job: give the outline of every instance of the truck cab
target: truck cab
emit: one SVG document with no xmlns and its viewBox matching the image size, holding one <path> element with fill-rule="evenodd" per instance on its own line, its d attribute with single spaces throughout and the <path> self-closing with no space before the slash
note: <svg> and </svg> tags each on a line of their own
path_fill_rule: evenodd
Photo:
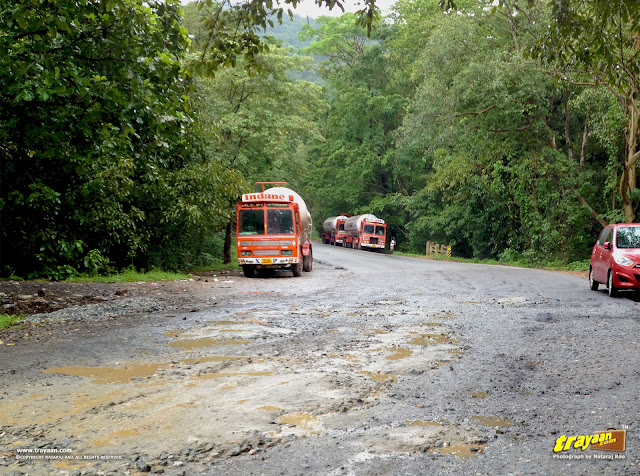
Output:
<svg viewBox="0 0 640 476">
<path fill-rule="evenodd" d="M 303 202 L 301 207 L 299 196 L 292 191 L 284 188 L 272 188 L 260 193 L 244 194 L 241 201 L 237 205 L 237 229 L 236 233 L 238 260 L 246 277 L 254 277 L 256 273 L 263 275 L 272 275 L 274 270 L 281 268 L 290 268 L 295 276 L 300 276 L 303 271 L 311 271 L 312 262 L 311 245 L 309 238 L 310 217 Z"/>
</svg>

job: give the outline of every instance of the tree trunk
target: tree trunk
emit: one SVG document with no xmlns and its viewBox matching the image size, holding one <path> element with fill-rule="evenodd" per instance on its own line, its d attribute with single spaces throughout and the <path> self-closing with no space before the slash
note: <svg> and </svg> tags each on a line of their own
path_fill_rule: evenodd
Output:
<svg viewBox="0 0 640 476">
<path fill-rule="evenodd" d="M 628 98 L 630 111 L 626 134 L 627 134 L 627 145 L 625 158 L 625 162 L 620 183 L 620 192 L 623 203 L 626 222 L 630 223 L 634 221 L 634 216 L 633 203 L 631 195 L 632 191 L 636 188 L 637 177 L 636 170 L 636 164 L 640 153 L 637 149 L 638 119 L 638 105 L 632 94 Z"/>
<path fill-rule="evenodd" d="M 570 162 L 573 162 L 573 145 L 571 140 L 570 131 L 571 109 L 570 104 L 571 92 L 568 84 L 566 87 L 566 95 L 565 118 L 565 122 L 564 126 L 565 132 L 565 142 L 566 144 L 568 157 Z"/>
<path fill-rule="evenodd" d="M 586 149 L 588 137 L 589 127 L 589 121 L 590 117 L 589 110 L 587 110 L 585 118 L 585 122 L 583 132 L 581 148 L 579 167 L 579 170 L 582 171 L 584 167 L 585 163 Z"/>
<path fill-rule="evenodd" d="M 227 264 L 231 263 L 231 236 L 233 224 L 233 219 L 231 218 L 227 224 L 226 228 L 224 246 L 224 251 L 223 264 Z"/>
</svg>

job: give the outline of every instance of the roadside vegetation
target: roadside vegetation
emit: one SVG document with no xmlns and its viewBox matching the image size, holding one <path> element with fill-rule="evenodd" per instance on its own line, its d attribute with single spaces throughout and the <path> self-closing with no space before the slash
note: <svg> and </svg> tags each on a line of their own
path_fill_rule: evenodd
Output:
<svg viewBox="0 0 640 476">
<path fill-rule="evenodd" d="M 159 269 L 180 272 L 215 267 L 232 262 L 235 201 L 257 181 L 286 181 L 305 198 L 318 228 L 326 217 L 344 213 L 373 213 L 386 220 L 401 252 L 420 254 L 427 240 L 451 246 L 456 257 L 531 266 L 583 264 L 603 224 L 636 220 L 640 203 L 637 175 L 639 147 L 640 4 L 630 0 L 563 2 L 540 0 L 398 0 L 387 19 L 365 9 L 359 13 L 288 23 L 292 0 L 284 0 L 271 11 L 257 0 L 250 0 L 251 9 L 235 3 L 202 0 L 182 6 L 178 0 L 155 2 L 136 0 L 38 2 L 34 0 L 6 0 L 0 12 L 0 90 L 0 195 L 1 235 L 0 277 L 55 280 L 129 277 L 127 269 Z M 292 24 L 299 30 L 298 41 L 292 41 Z"/>
<path fill-rule="evenodd" d="M 0 330 L 5 329 L 16 326 L 24 317 L 19 315 L 0 314 Z"/>
</svg>

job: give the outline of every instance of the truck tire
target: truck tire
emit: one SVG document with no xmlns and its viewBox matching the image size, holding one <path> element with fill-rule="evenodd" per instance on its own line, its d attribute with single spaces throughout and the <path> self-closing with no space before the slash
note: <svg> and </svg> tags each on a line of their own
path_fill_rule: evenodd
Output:
<svg viewBox="0 0 640 476">
<path fill-rule="evenodd" d="M 247 278 L 253 278 L 255 275 L 255 267 L 251 265 L 244 265 L 242 266 L 244 275 Z"/>
<path fill-rule="evenodd" d="M 293 275 L 294 277 L 298 277 L 302 275 L 303 268 L 303 264 L 300 260 L 300 262 L 293 264 L 291 270 L 292 268 Z"/>
<path fill-rule="evenodd" d="M 310 272 L 312 271 L 313 259 L 312 252 L 313 251 L 309 250 L 309 255 L 303 257 L 303 271 L 306 272 Z"/>
</svg>

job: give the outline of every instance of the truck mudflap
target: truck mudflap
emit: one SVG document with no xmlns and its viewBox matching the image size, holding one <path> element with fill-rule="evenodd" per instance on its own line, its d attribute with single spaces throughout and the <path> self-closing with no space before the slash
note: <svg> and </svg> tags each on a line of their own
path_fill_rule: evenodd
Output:
<svg viewBox="0 0 640 476">
<path fill-rule="evenodd" d="M 310 254 L 311 248 L 311 243 L 308 241 L 302 244 L 302 254 L 303 256 L 307 256 Z"/>
</svg>

